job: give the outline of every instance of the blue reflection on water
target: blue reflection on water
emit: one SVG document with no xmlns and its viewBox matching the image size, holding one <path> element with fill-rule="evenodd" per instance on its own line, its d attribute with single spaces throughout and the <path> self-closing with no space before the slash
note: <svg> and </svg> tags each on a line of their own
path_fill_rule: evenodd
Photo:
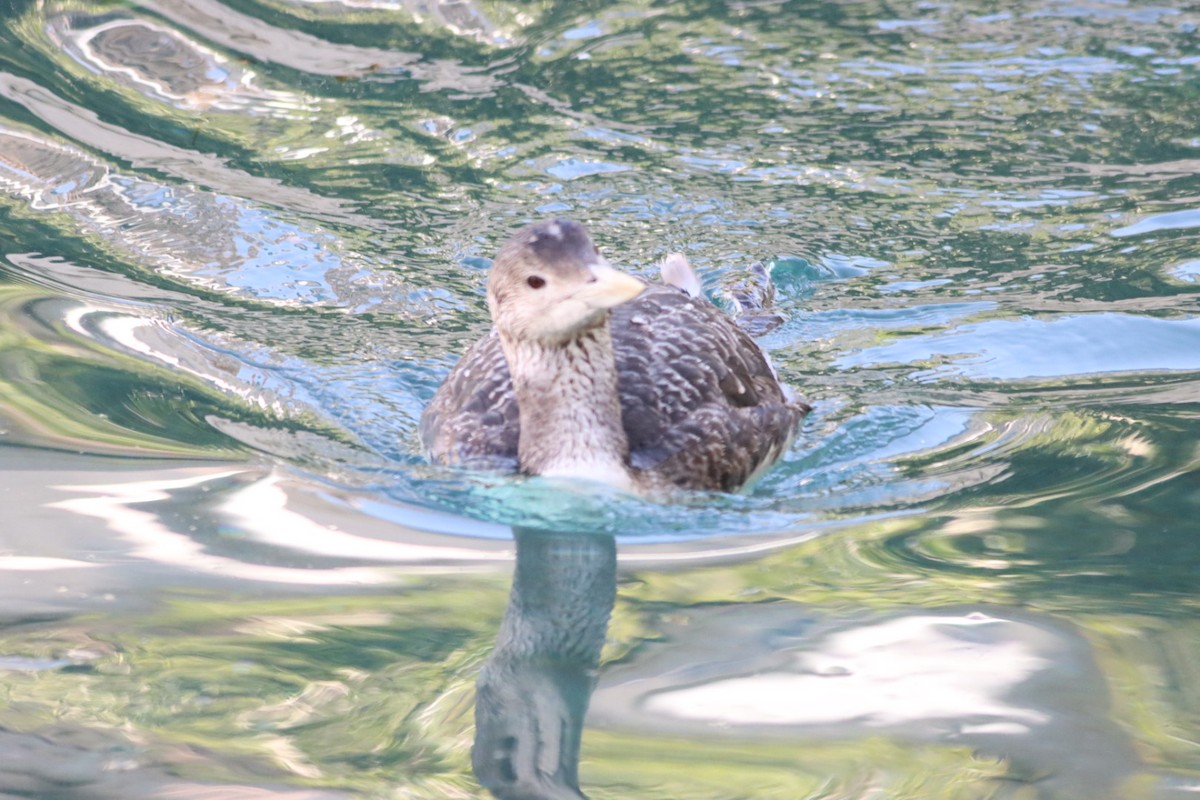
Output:
<svg viewBox="0 0 1200 800">
<path fill-rule="evenodd" d="M 997 320 L 960 326 L 951 333 L 914 337 L 837 358 L 838 365 L 845 368 L 938 362 L 938 366 L 913 372 L 909 378 L 925 382 L 957 377 L 1000 380 L 1097 375 L 1115 372 L 1141 372 L 1157 370 L 1200 370 L 1200 318 L 1162 319 L 1112 313 L 1102 313 L 1049 319 Z"/>
</svg>

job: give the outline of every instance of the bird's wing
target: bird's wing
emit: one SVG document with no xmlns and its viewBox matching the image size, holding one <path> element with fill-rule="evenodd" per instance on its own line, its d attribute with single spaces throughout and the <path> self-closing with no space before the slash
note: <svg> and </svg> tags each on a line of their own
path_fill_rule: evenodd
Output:
<svg viewBox="0 0 1200 800">
<path fill-rule="evenodd" d="M 515 470 L 517 466 L 519 427 L 518 410 L 510 373 L 495 329 L 470 348 L 452 370 L 421 418 L 420 431 L 423 444 L 431 460 L 436 463 L 487 469 Z"/>
<path fill-rule="evenodd" d="M 695 299 L 671 287 L 650 287 L 635 300 L 614 309 L 612 330 L 617 361 L 623 420 L 629 439 L 633 467 L 654 472 L 670 483 L 683 486 L 737 488 L 765 462 L 775 459 L 789 441 L 808 406 L 788 401 L 762 351 L 745 332 L 704 299 Z"/>
</svg>

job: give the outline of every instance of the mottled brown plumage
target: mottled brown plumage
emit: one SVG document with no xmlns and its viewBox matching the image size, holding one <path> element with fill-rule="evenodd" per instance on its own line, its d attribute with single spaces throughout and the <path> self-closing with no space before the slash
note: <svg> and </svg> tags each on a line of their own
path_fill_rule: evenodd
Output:
<svg viewBox="0 0 1200 800">
<path fill-rule="evenodd" d="M 632 287 L 627 276 L 614 277 L 581 225 L 559 220 L 539 223 L 517 233 L 499 252 L 489 282 L 489 300 L 496 329 L 473 345 L 454 368 L 421 419 L 421 435 L 432 459 L 438 463 L 594 478 L 638 491 L 655 491 L 668 488 L 736 490 L 782 454 L 809 406 L 788 399 L 756 342 L 710 303 L 672 286 Z M 588 298 L 611 279 L 621 286 L 598 301 Z"/>
</svg>

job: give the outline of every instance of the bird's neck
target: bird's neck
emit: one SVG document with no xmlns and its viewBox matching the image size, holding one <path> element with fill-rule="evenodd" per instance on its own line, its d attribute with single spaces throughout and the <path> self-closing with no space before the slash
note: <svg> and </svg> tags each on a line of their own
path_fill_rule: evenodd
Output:
<svg viewBox="0 0 1200 800">
<path fill-rule="evenodd" d="M 628 489 L 633 485 L 628 465 L 629 447 L 622 420 L 617 381 L 617 371 L 609 327 L 605 323 L 563 343 L 550 345 L 512 340 L 502 334 L 501 340 L 513 379 L 520 420 L 518 456 L 522 470 L 530 474 L 591 479 Z"/>
</svg>

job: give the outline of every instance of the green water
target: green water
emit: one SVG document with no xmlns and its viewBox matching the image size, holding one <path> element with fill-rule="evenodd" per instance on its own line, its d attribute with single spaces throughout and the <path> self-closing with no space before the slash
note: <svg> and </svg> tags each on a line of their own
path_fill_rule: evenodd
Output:
<svg viewBox="0 0 1200 800">
<path fill-rule="evenodd" d="M 514 526 L 588 538 L 573 567 L 594 579 L 606 574 L 602 543 L 617 538 L 616 596 L 579 755 L 579 785 L 590 798 L 1161 798 L 1200 792 L 1200 112 L 1200 13 L 1182 2 L 508 3 L 399 0 L 148 0 L 123 3 L 38 1 L 0 4 L 0 798 L 485 798 L 471 767 L 475 683 L 485 662 L 505 665 Z M 719 304 L 754 260 L 770 266 L 785 323 L 762 339 L 779 372 L 816 407 L 787 457 L 749 492 L 652 502 L 595 490 L 434 468 L 421 459 L 415 420 L 460 352 L 489 327 L 483 290 L 490 254 L 520 224 L 556 214 L 583 221 L 614 264 L 649 278 L 668 251 L 684 251 Z M 526 559 L 525 589 L 602 615 L 612 599 Z M 513 660 L 531 698 L 571 670 Z"/>
</svg>

